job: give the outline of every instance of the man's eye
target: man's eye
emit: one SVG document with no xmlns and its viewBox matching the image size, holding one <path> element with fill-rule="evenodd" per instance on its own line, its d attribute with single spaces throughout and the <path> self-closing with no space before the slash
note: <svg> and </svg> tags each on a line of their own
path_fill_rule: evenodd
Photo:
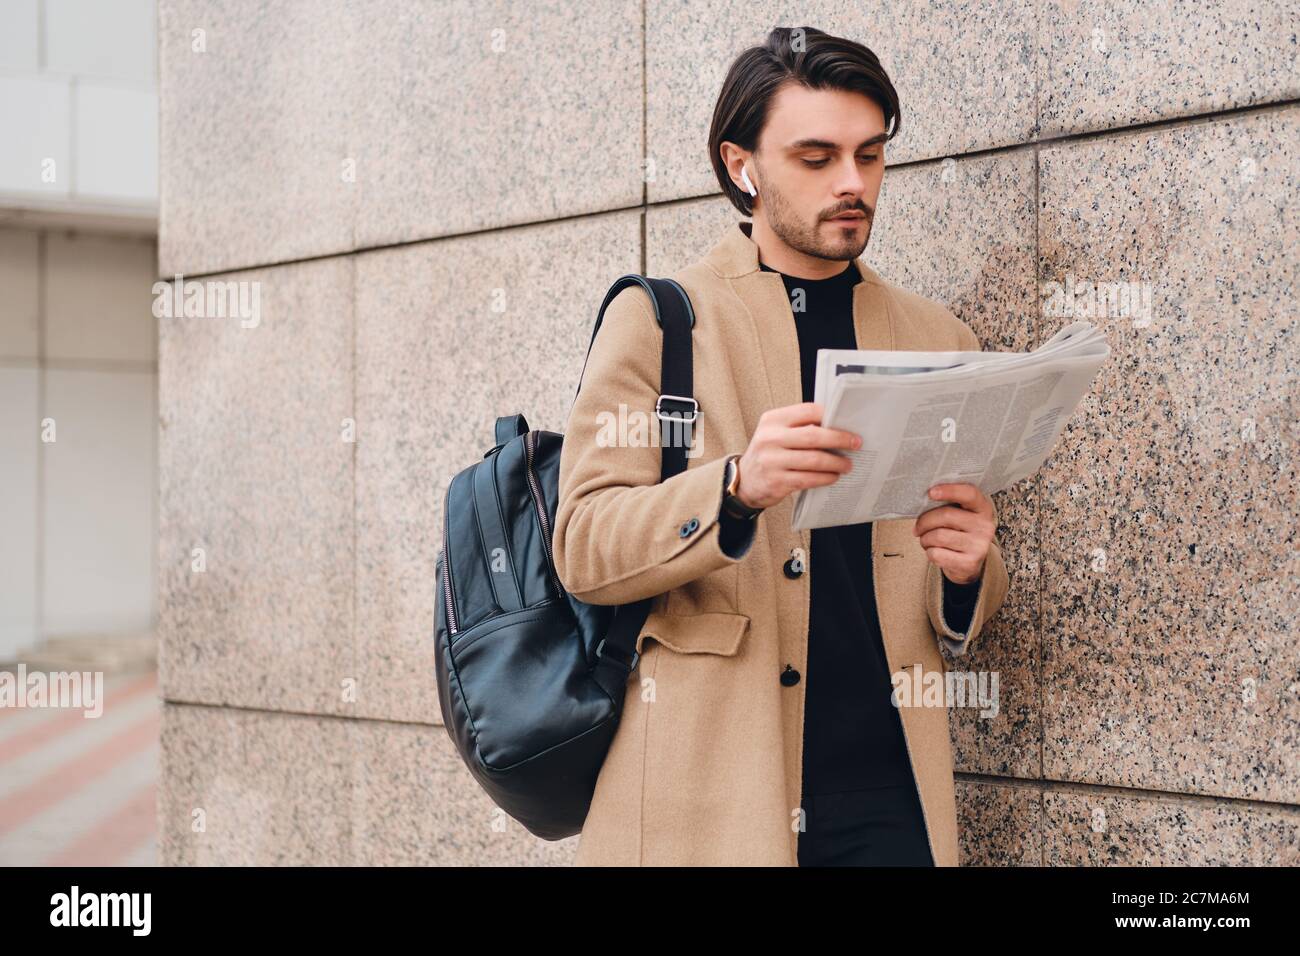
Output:
<svg viewBox="0 0 1300 956">
<path fill-rule="evenodd" d="M 808 168 L 820 168 L 826 165 L 828 161 L 827 159 L 815 160 L 805 160 L 803 162 Z M 868 154 L 858 157 L 862 160 L 868 163 L 873 163 L 879 159 L 878 154 Z"/>
</svg>

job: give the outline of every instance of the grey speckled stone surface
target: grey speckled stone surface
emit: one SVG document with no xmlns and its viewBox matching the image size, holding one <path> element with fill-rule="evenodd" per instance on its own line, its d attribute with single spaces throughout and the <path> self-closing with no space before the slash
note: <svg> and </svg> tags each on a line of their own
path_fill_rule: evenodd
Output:
<svg viewBox="0 0 1300 956">
<path fill-rule="evenodd" d="M 468 774 L 441 727 L 168 704 L 164 708 L 158 819 L 161 865 L 265 865 L 269 866 L 406 865 L 562 865 L 571 863 L 577 837 L 548 843 L 499 812 Z"/>
<path fill-rule="evenodd" d="M 255 0 L 162 0 L 160 12 L 161 132 L 161 272 L 212 272 L 638 205 L 643 196 L 641 4 L 630 0 L 604 0 L 593 8 L 464 1 L 436 5 L 325 0 L 310 4 L 268 6 Z M 193 29 L 206 30 L 206 53 L 193 52 Z"/>
<path fill-rule="evenodd" d="M 356 149 L 360 162 L 356 246 L 364 247 L 578 215 L 638 205 L 643 197 L 641 0 L 606 0 L 584 4 L 550 4 L 468 0 L 429 5 L 407 1 L 380 5 L 364 27 L 365 58 L 356 77 Z"/>
<path fill-rule="evenodd" d="M 260 324 L 245 329 L 238 318 L 160 318 L 159 682 L 165 699 L 308 712 L 349 713 L 343 682 L 356 676 L 352 640 L 354 443 L 344 441 L 343 420 L 352 416 L 353 261 L 333 259 L 223 276 L 221 281 L 257 282 Z M 193 571 L 195 548 L 202 548 L 206 571 Z"/>
<path fill-rule="evenodd" d="M 357 411 L 359 434 L 357 465 L 357 659 L 362 675 L 356 713 L 401 720 L 442 721 L 432 678 L 436 553 L 441 544 L 443 501 L 451 476 L 475 463 L 494 444 L 493 429 L 497 416 L 523 412 L 530 426 L 562 433 L 600 304 L 615 278 L 640 269 L 640 212 L 631 211 L 383 250 L 357 256 Z"/>
<path fill-rule="evenodd" d="M 958 778 L 955 791 L 960 835 L 960 865 L 976 867 L 1040 866 L 1043 840 L 1042 790 L 1038 787 L 972 781 Z"/>
<path fill-rule="evenodd" d="M 666 276 L 704 257 L 726 230 L 736 223 L 747 220 L 725 199 L 719 196 L 710 198 L 650 207 L 646 214 L 646 257 L 648 274 L 656 276 Z"/>
<path fill-rule="evenodd" d="M 214 272 L 348 250 L 352 245 L 357 186 L 342 179 L 342 163 L 353 153 L 350 131 L 350 81 L 365 50 L 353 43 L 360 9 L 341 0 L 273 6 L 244 0 L 159 0 L 160 152 L 159 268 L 162 274 Z M 201 41 L 206 52 L 193 49 Z"/>
<path fill-rule="evenodd" d="M 1033 4 L 1011 0 L 980 2 L 973 0 L 908 0 L 854 4 L 821 0 L 791 6 L 771 0 L 647 4 L 647 140 L 656 176 L 648 185 L 650 202 L 719 193 L 708 150 L 708 132 L 714 106 L 729 63 L 747 47 L 761 43 L 772 26 L 810 26 L 861 42 L 876 53 L 899 94 L 902 118 L 899 135 L 885 147 L 886 163 L 897 163 L 1013 144 L 1032 138 L 1034 130 L 1034 80 L 1035 20 Z"/>
<path fill-rule="evenodd" d="M 1064 790 L 1044 792 L 1044 866 L 1300 866 L 1300 812 L 1297 808 L 1211 800 L 1096 794 Z"/>
<path fill-rule="evenodd" d="M 1297 446 L 1300 394 L 1295 387 L 1297 230 L 1292 201 L 1300 184 L 1300 110 L 1292 108 L 1141 133 L 1117 135 L 1042 151 L 1040 225 L 1041 272 L 1045 281 L 1150 282 L 1152 313 L 1095 317 L 1113 352 L 1042 472 L 1045 775 L 1049 778 L 1300 803 L 1300 647 L 1295 639 Z"/>
<path fill-rule="evenodd" d="M 1295 4 L 1273 0 L 1168 0 L 1158 3 L 1127 0 L 1038 0 L 1040 23 L 1038 62 L 1041 136 L 1106 129 L 1294 98 L 1300 94 L 1296 36 L 1300 21 Z"/>
<path fill-rule="evenodd" d="M 353 790 L 349 782 L 356 757 L 353 745 L 356 732 L 345 720 L 167 703 L 163 708 L 158 803 L 159 863 L 164 866 L 344 865 L 350 862 Z"/>
</svg>

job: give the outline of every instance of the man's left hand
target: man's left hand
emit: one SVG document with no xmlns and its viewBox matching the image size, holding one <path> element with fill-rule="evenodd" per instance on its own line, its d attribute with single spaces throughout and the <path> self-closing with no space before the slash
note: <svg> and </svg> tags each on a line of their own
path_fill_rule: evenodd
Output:
<svg viewBox="0 0 1300 956">
<path fill-rule="evenodd" d="M 955 584 L 969 584 L 979 579 L 996 529 L 995 513 L 991 499 L 971 483 L 946 483 L 930 487 L 929 494 L 932 499 L 954 502 L 927 511 L 917 517 L 913 530 L 931 562 L 939 566 L 946 578 Z"/>
</svg>

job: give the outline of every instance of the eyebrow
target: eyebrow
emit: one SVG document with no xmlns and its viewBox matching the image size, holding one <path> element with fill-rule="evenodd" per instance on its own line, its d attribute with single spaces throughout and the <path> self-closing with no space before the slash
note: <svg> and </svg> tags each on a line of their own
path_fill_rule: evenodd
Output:
<svg viewBox="0 0 1300 956">
<path fill-rule="evenodd" d="M 813 138 L 804 138 L 793 143 L 787 148 L 792 151 L 807 149 L 823 149 L 835 151 L 839 149 L 839 144 L 831 141 Z M 885 142 L 888 137 L 884 132 L 865 140 L 856 147 L 859 150 Z"/>
</svg>

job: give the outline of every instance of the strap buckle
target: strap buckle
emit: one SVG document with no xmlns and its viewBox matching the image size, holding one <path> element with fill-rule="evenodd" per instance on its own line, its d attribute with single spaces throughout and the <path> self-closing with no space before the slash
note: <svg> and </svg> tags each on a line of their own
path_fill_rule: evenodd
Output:
<svg viewBox="0 0 1300 956">
<path fill-rule="evenodd" d="M 637 667 L 640 659 L 640 654 L 634 649 L 629 663 L 626 659 L 621 660 L 613 655 L 609 655 L 610 660 L 625 667 L 629 673 Z M 595 655 L 598 662 L 605 657 L 606 639 L 602 637 L 596 648 Z"/>
<path fill-rule="evenodd" d="M 656 401 L 655 410 L 656 417 L 662 420 L 684 423 L 694 423 L 700 413 L 698 403 L 693 397 L 661 394 Z M 670 403 L 679 403 L 683 406 L 689 407 L 689 418 L 681 414 L 666 414 L 663 410 L 664 401 L 668 399 Z"/>
</svg>

